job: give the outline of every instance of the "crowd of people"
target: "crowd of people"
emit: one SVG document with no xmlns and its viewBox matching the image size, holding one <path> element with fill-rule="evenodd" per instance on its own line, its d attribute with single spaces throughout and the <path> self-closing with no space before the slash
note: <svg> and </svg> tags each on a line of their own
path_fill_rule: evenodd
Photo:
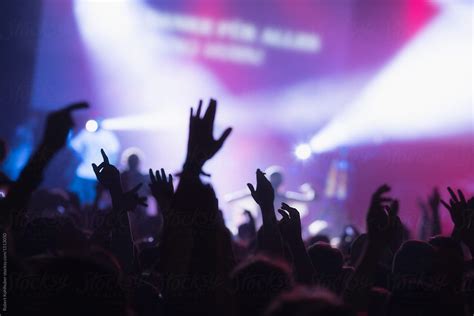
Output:
<svg viewBox="0 0 474 316">
<path fill-rule="evenodd" d="M 131 168 L 126 175 L 110 162 L 105 151 L 101 150 L 102 160 L 90 166 L 97 179 L 96 198 L 92 204 L 81 203 L 75 194 L 66 190 L 46 190 L 40 188 L 45 169 L 51 160 L 66 144 L 68 135 L 73 126 L 72 111 L 88 108 L 88 103 L 76 103 L 48 115 L 42 140 L 15 182 L 1 176 L 5 195 L 0 200 L 0 211 L 3 236 L 3 314 L 12 315 L 210 315 L 261 316 L 418 315 L 474 315 L 474 197 L 465 197 L 462 191 L 448 188 L 450 199 L 444 202 L 436 190 L 423 206 L 426 225 L 418 241 L 411 238 L 399 215 L 399 203 L 386 183 L 375 189 L 366 212 L 366 231 L 348 244 L 341 240 L 339 247 L 329 244 L 326 236 L 317 236 L 303 241 L 299 211 L 284 202 L 276 210 L 274 188 L 263 172 L 257 168 L 256 179 L 247 184 L 250 194 L 260 208 L 262 225 L 257 228 L 250 213 L 248 222 L 240 226 L 236 237 L 226 228 L 213 187 L 203 168 L 219 151 L 233 130 L 228 127 L 217 140 L 213 132 L 218 102 L 211 99 L 206 109 L 200 101 L 197 108 L 190 111 L 187 153 L 178 180 L 164 170 L 150 170 L 145 184 L 136 172 L 137 161 L 132 157 L 129 162 Z M 136 220 L 138 210 L 147 204 L 142 192 L 147 185 L 158 207 L 160 221 Z M 444 207 L 453 221 L 453 231 L 442 235 L 439 214 Z M 151 231 L 154 238 L 142 238 L 141 230 Z M 106 194 L 110 203 L 98 203 Z"/>
</svg>

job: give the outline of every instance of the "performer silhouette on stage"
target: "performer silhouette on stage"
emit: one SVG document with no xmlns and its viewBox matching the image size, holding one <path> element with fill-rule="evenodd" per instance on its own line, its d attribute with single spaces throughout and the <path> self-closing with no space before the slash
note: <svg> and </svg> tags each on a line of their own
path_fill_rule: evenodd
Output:
<svg viewBox="0 0 474 316">
<path fill-rule="evenodd" d="M 304 217 L 308 212 L 308 203 L 313 201 L 315 198 L 315 191 L 309 183 L 306 183 L 300 186 L 300 192 L 288 191 L 282 191 L 282 185 L 284 182 L 284 177 L 283 168 L 276 166 L 271 166 L 265 170 L 265 174 L 271 183 L 275 191 L 275 209 L 280 208 L 282 202 L 290 204 L 298 208 L 301 217 Z M 260 212 L 258 211 L 258 207 L 254 202 L 248 189 L 244 189 L 233 193 L 227 194 L 224 198 L 226 202 L 230 204 L 234 210 L 230 219 L 231 225 L 236 227 L 243 222 L 246 217 L 244 215 L 243 210 L 249 210 L 256 220 L 257 225 L 261 224 Z"/>
</svg>

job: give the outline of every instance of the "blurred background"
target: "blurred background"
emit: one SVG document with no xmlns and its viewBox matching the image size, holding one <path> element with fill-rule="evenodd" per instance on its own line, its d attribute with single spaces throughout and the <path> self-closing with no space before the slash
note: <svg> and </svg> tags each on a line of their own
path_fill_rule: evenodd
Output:
<svg viewBox="0 0 474 316">
<path fill-rule="evenodd" d="M 133 146 L 140 152 L 142 170 L 163 168 L 172 173 L 180 171 L 185 155 L 189 108 L 212 97 L 218 100 L 216 135 L 230 125 L 235 129 L 223 149 L 204 169 L 210 173 L 228 225 L 233 231 L 239 223 L 245 202 L 226 202 L 244 189 L 247 182 L 254 182 L 256 169 L 278 166 L 284 180 L 281 190 L 316 196 L 312 202 L 303 203 L 305 235 L 316 221 L 331 234 L 338 232 L 344 224 L 353 223 L 360 229 L 364 228 L 364 216 L 371 194 L 379 184 L 388 183 L 400 201 L 402 216 L 411 229 L 416 230 L 420 221 L 419 199 L 425 199 L 434 187 L 439 187 L 443 195 L 448 184 L 474 194 L 473 27 L 473 3 L 468 0 L 311 0 L 238 1 L 80 0 L 8 0 L 0 5 L 0 55 L 1 135 L 9 145 L 9 156 L 1 168 L 12 178 L 16 178 L 40 136 L 46 112 L 78 100 L 89 100 L 92 109 L 77 114 L 76 127 L 67 150 L 57 157 L 47 173 L 44 185 L 48 187 L 69 187 L 80 174 L 81 164 L 100 160 L 99 148 L 103 147 L 120 166 L 123 151 Z M 445 231 L 449 222 L 447 212 L 441 212 Z"/>
</svg>

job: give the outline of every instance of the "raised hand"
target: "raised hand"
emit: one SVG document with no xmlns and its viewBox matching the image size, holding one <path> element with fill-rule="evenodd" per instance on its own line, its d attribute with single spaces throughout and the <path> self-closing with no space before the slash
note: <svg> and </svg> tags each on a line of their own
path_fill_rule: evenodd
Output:
<svg viewBox="0 0 474 316">
<path fill-rule="evenodd" d="M 452 220 L 454 224 L 457 228 L 460 228 L 466 224 L 465 219 L 465 212 L 463 211 L 467 209 L 467 202 L 461 190 L 458 190 L 459 198 L 450 186 L 447 189 L 451 197 L 449 201 L 449 204 L 442 199 L 441 202 L 449 212 Z"/>
<path fill-rule="evenodd" d="M 390 191 L 390 187 L 388 185 L 384 184 L 376 190 L 372 196 L 371 201 L 367 215 L 366 220 L 369 240 L 379 244 L 388 245 L 396 238 L 397 226 L 399 224 L 398 211 L 398 201 L 383 195 Z"/>
<path fill-rule="evenodd" d="M 72 112 L 81 109 L 86 109 L 90 106 L 85 102 L 78 102 L 80 103 L 75 103 L 57 111 L 50 113 L 47 118 L 46 125 L 42 141 L 42 145 L 47 146 L 51 150 L 56 151 L 62 148 L 66 143 L 68 135 L 71 129 L 74 125 L 74 123 L 71 116 Z"/>
<path fill-rule="evenodd" d="M 109 163 L 109 160 L 104 150 L 101 148 L 101 153 L 104 161 L 97 166 L 94 162 L 92 165 L 92 167 L 95 174 L 99 183 L 109 190 L 118 191 L 121 193 L 122 190 L 120 174 L 119 170 L 113 165 Z"/>
<path fill-rule="evenodd" d="M 297 209 L 291 207 L 285 203 L 282 203 L 281 208 L 277 211 L 283 216 L 279 223 L 280 231 L 284 241 L 286 242 L 292 255 L 295 278 L 297 281 L 303 284 L 311 284 L 312 282 L 315 271 L 307 252 L 301 233 L 301 224 L 300 215 Z"/>
<path fill-rule="evenodd" d="M 148 206 L 146 202 L 147 198 L 146 197 L 142 197 L 138 195 L 138 192 L 142 185 L 142 183 L 140 183 L 130 190 L 130 191 L 123 193 L 122 198 L 123 199 L 122 203 L 124 211 L 134 211 L 137 207 L 139 205 L 147 207 Z"/>
<path fill-rule="evenodd" d="M 297 241 L 302 238 L 301 233 L 301 224 L 300 215 L 298 210 L 290 206 L 285 203 L 282 203 L 281 208 L 277 211 L 283 216 L 279 223 L 281 233 L 282 233 L 283 237 L 286 241 L 291 242 Z"/>
<path fill-rule="evenodd" d="M 454 228 L 453 235 L 460 238 L 463 241 L 472 249 L 474 249 L 474 197 L 467 201 L 462 191 L 457 189 L 458 196 L 451 187 L 447 187 L 451 197 L 449 201 L 449 204 L 442 199 L 441 202 L 448 210 L 455 227 Z"/>
<path fill-rule="evenodd" d="M 266 178 L 264 173 L 259 169 L 257 169 L 256 174 L 257 186 L 256 190 L 250 182 L 247 185 L 255 202 L 262 208 L 266 208 L 266 209 L 271 207 L 273 210 L 273 205 L 275 196 L 274 189 L 269 180 Z"/>
<path fill-rule="evenodd" d="M 138 205 L 147 206 L 146 201 L 146 197 L 139 197 L 138 192 L 142 184 L 138 184 L 131 190 L 124 193 L 122 188 L 120 172 L 115 166 L 110 163 L 105 151 L 101 149 L 103 161 L 97 166 L 94 162 L 92 165 L 93 170 L 100 184 L 104 187 L 109 190 L 112 202 L 112 211 L 108 215 L 111 219 L 111 225 L 104 225 L 97 230 L 94 234 L 100 240 L 104 238 L 100 236 L 106 236 L 110 234 L 110 242 L 104 242 L 104 246 L 113 252 L 123 266 L 125 271 L 129 272 L 133 271 L 135 259 L 134 252 L 134 245 L 130 227 L 130 221 L 128 212 L 135 210 Z"/>
<path fill-rule="evenodd" d="M 283 243 L 279 229 L 274 209 L 274 190 L 270 182 L 259 168 L 256 173 L 257 182 L 257 186 L 256 190 L 250 182 L 247 185 L 255 202 L 259 205 L 262 213 L 262 220 L 263 224 L 262 229 L 263 232 L 261 236 L 263 238 L 258 238 L 257 242 L 261 250 L 267 251 L 275 255 L 283 257 L 284 256 Z"/>
<path fill-rule="evenodd" d="M 173 176 L 170 173 L 167 178 L 164 168 L 161 169 L 161 175 L 159 171 L 154 174 L 152 169 L 150 167 L 149 172 L 150 182 L 149 186 L 151 190 L 152 194 L 156 200 L 160 209 L 163 210 L 167 210 L 170 208 L 174 194 Z"/>
<path fill-rule="evenodd" d="M 185 166 L 192 166 L 200 171 L 205 162 L 213 157 L 220 149 L 223 145 L 225 141 L 232 131 L 232 128 L 227 128 L 218 139 L 214 139 L 213 133 L 214 129 L 214 124 L 217 106 L 217 100 L 211 99 L 208 107 L 203 117 L 201 117 L 202 105 L 202 100 L 200 100 L 196 113 L 195 114 L 193 108 L 191 108 L 190 117 L 189 132 L 187 154 Z"/>
<path fill-rule="evenodd" d="M 367 310 L 369 291 L 375 283 L 377 267 L 384 250 L 390 248 L 396 243 L 397 227 L 400 223 L 398 216 L 398 201 L 386 195 L 390 191 L 390 187 L 384 184 L 373 193 L 366 218 L 368 241 L 355 267 L 355 271 L 345 284 L 344 295 L 345 300 L 358 309 L 356 310 Z"/>
<path fill-rule="evenodd" d="M 434 188 L 432 192 L 428 197 L 428 203 L 432 211 L 432 212 L 436 212 L 439 210 L 439 206 L 441 201 L 439 190 L 436 188 Z"/>
</svg>

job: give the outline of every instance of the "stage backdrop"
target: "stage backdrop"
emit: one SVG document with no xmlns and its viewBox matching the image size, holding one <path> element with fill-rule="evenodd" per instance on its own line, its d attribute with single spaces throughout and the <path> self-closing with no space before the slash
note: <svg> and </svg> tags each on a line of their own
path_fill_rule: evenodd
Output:
<svg viewBox="0 0 474 316">
<path fill-rule="evenodd" d="M 364 214 L 371 192 L 382 183 L 389 183 L 401 201 L 401 214 L 412 229 L 416 227 L 419 215 L 416 201 L 438 185 L 443 191 L 447 183 L 474 193 L 471 20 L 472 6 L 469 1 L 360 1 L 352 0 L 330 1 L 147 1 L 141 0 L 93 1 L 82 0 L 68 1 L 44 0 L 31 103 L 33 110 L 43 112 L 76 100 L 89 100 L 92 105 L 91 111 L 78 115 L 79 129 L 88 118 L 103 118 L 104 126 L 117 134 L 122 148 L 137 146 L 145 153 L 144 166 L 178 171 L 184 158 L 189 107 L 197 105 L 199 99 L 216 98 L 219 102 L 216 134 L 233 125 L 234 131 L 224 148 L 205 169 L 210 172 L 228 219 L 235 210 L 223 202 L 224 194 L 245 188 L 246 183 L 254 180 L 255 169 L 275 165 L 282 166 L 286 174 L 285 188 L 295 190 L 304 182 L 312 183 L 318 195 L 304 221 L 308 223 L 322 216 L 330 221 L 352 221 L 364 227 Z M 327 196 L 333 162 L 338 162 L 344 175 L 343 192 L 338 196 Z"/>
</svg>

